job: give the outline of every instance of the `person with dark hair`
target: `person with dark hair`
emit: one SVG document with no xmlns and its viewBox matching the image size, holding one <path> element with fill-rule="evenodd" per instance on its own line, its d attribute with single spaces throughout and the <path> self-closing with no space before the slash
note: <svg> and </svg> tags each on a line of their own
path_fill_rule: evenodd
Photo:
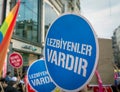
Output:
<svg viewBox="0 0 120 92">
<path fill-rule="evenodd" d="M 4 91 L 1 80 L 3 79 L 0 79 L 0 92 L 4 92 Z"/>
<path fill-rule="evenodd" d="M 111 86 L 113 91 L 114 92 L 120 92 L 120 84 L 116 85 L 117 86 L 113 85 Z"/>
<path fill-rule="evenodd" d="M 15 87 L 16 83 L 15 81 L 9 81 L 7 88 L 6 86 L 5 92 L 18 92 L 17 88 Z"/>
<path fill-rule="evenodd" d="M 11 72 L 9 70 L 6 75 L 5 79 L 8 83 L 11 79 Z"/>
<path fill-rule="evenodd" d="M 118 92 L 116 88 L 116 86 L 112 85 L 111 87 L 113 92 Z"/>
<path fill-rule="evenodd" d="M 25 92 L 24 87 L 23 88 L 24 84 L 20 83 L 17 85 L 17 88 L 19 92 Z"/>
<path fill-rule="evenodd" d="M 0 81 L 1 81 L 1 84 L 4 90 L 3 92 L 18 92 L 16 88 L 13 87 L 14 84 L 16 84 L 11 81 L 10 80 L 8 85 L 7 82 L 5 79 L 6 78 L 2 78 Z M 10 84 L 10 85 L 9 86 L 9 84 Z"/>
<path fill-rule="evenodd" d="M 0 81 L 1 85 L 1 89 L 4 90 L 5 90 L 5 89 L 8 85 L 6 80 L 4 79 L 6 78 L 1 78 Z"/>
<path fill-rule="evenodd" d="M 120 92 L 120 82 L 117 86 L 117 88 L 118 92 Z"/>
</svg>

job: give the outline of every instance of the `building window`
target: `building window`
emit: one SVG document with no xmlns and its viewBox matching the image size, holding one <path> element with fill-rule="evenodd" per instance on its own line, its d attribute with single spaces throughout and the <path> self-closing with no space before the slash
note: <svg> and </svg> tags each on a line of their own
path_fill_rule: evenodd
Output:
<svg viewBox="0 0 120 92">
<path fill-rule="evenodd" d="M 46 34 L 48 29 L 51 24 L 52 22 L 53 24 L 53 22 L 58 16 L 54 9 L 53 10 L 53 6 L 52 8 L 49 4 L 45 3 L 45 36 Z"/>
<path fill-rule="evenodd" d="M 3 10 L 3 5 L 4 7 L 3 3 L 4 5 L 3 1 L 5 0 L 1 0 L 0 3 L 0 25 L 1 25 L 3 20 L 3 16 L 4 15 L 3 12 L 4 14 Z"/>
<path fill-rule="evenodd" d="M 21 3 L 18 16 L 17 19 L 16 26 L 15 30 L 14 35 L 21 39 L 23 39 L 33 42 L 37 42 L 38 40 L 38 0 L 22 0 Z"/>
</svg>

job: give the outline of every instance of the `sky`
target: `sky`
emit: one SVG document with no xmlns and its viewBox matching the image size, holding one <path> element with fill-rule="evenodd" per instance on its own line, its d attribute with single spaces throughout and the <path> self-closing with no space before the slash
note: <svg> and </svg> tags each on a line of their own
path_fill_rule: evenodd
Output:
<svg viewBox="0 0 120 92">
<path fill-rule="evenodd" d="M 112 35 L 113 37 L 113 32 L 120 24 L 120 0 L 80 0 L 81 4 L 80 3 L 81 7 L 81 15 L 87 18 L 88 21 L 90 22 L 94 29 L 96 33 L 99 38 L 106 38 L 111 39 Z"/>
</svg>

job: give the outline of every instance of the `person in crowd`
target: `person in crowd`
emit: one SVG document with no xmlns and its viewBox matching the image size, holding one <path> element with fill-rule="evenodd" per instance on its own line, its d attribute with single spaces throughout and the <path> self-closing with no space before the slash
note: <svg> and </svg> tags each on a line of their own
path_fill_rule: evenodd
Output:
<svg viewBox="0 0 120 92">
<path fill-rule="evenodd" d="M 15 82 L 17 82 L 13 85 L 12 86 L 16 88 L 18 88 L 16 89 L 20 92 L 26 92 L 26 86 L 24 82 L 24 73 L 21 77 L 20 74 L 14 74 L 14 76 L 10 79 Z"/>
<path fill-rule="evenodd" d="M 113 91 L 114 92 L 120 92 L 120 84 L 116 85 L 112 85 L 111 87 Z"/>
<path fill-rule="evenodd" d="M 1 80 L 1 85 L 3 89 L 3 92 L 18 92 L 17 88 L 14 87 L 15 83 L 15 82 L 11 80 L 8 82 L 7 82 L 5 78 L 1 78 L 0 82 Z"/>
<path fill-rule="evenodd" d="M 5 88 L 6 89 L 8 85 L 6 79 L 5 78 L 1 78 L 0 80 L 1 86 L 2 91 L 5 92 Z"/>
<path fill-rule="evenodd" d="M 11 72 L 9 70 L 6 75 L 5 79 L 8 83 L 11 79 Z"/>
<path fill-rule="evenodd" d="M 20 83 L 17 85 L 18 92 L 25 92 L 24 84 Z"/>
<path fill-rule="evenodd" d="M 6 79 L 0 78 L 0 92 L 4 92 L 4 90 L 3 86 L 5 86 L 4 84 L 5 80 Z M 5 82 L 6 86 L 8 86 L 7 85 Z"/>
<path fill-rule="evenodd" d="M 18 92 L 17 87 L 17 85 L 15 81 L 9 81 L 8 86 L 5 90 L 5 92 Z"/>
<path fill-rule="evenodd" d="M 117 87 L 119 92 L 120 92 L 120 82 Z"/>
</svg>

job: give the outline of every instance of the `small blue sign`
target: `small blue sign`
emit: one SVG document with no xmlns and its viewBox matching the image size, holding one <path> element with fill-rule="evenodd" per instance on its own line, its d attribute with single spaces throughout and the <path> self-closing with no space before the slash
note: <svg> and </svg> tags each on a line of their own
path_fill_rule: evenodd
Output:
<svg viewBox="0 0 120 92">
<path fill-rule="evenodd" d="M 51 26 L 48 31 L 46 38 L 45 49 L 45 56 L 46 66 L 48 70 L 49 74 L 53 80 L 54 83 L 62 89 L 66 91 L 74 91 L 72 92 L 78 91 L 84 87 L 91 79 L 93 75 L 97 65 L 98 61 L 98 50 L 99 52 L 98 45 L 98 41 L 95 33 L 92 27 L 88 21 L 83 17 L 75 14 L 66 14 L 61 16 L 51 25 Z"/>
<path fill-rule="evenodd" d="M 45 66 L 45 61 L 43 60 L 38 60 L 34 62 L 28 69 L 28 70 L 27 74 L 29 83 L 33 89 L 39 92 L 52 92 L 50 91 L 54 90 L 55 86 L 56 87 L 53 83 L 50 77 L 49 76 Z"/>
</svg>

